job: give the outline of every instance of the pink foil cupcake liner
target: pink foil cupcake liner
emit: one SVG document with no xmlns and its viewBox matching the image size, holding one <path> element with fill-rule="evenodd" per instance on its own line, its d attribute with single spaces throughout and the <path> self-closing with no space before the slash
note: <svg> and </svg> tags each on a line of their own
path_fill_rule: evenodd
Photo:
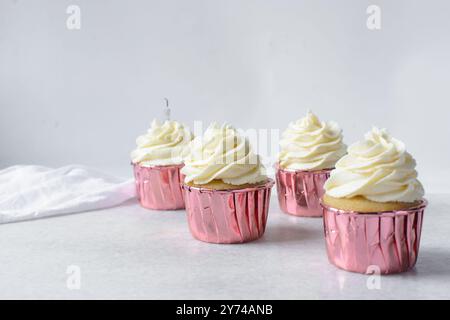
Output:
<svg viewBox="0 0 450 320">
<path fill-rule="evenodd" d="M 426 199 L 418 206 L 410 209 L 386 212 L 368 213 L 360 213 L 332 208 L 322 204 L 325 236 L 327 252 L 330 263 L 344 270 L 361 273 L 369 273 L 376 270 L 383 274 L 397 273 L 407 271 L 415 265 L 418 255 L 424 210 L 427 204 Z"/>
<path fill-rule="evenodd" d="M 181 188 L 181 182 L 183 178 L 179 170 L 184 166 L 182 165 L 156 166 L 149 167 L 141 166 L 138 164 L 133 164 L 136 187 L 137 195 L 141 205 L 146 208 L 157 210 L 173 210 L 185 208 L 183 194 Z"/>
<path fill-rule="evenodd" d="M 282 210 L 286 213 L 297 216 L 308 217 L 322 217 L 322 209 L 320 205 L 320 200 L 324 193 L 323 185 L 328 178 L 330 174 L 331 169 L 313 171 L 289 170 L 282 169 L 277 165 L 275 164 L 277 189 L 279 204 Z"/>
<path fill-rule="evenodd" d="M 191 232 L 194 237 L 199 240 L 212 243 L 241 243 L 259 239 L 264 233 L 267 219 L 270 200 L 271 189 L 274 184 L 273 180 L 269 179 L 265 184 L 250 188 L 231 190 L 214 190 L 182 185 L 184 192 L 188 223 Z"/>
</svg>

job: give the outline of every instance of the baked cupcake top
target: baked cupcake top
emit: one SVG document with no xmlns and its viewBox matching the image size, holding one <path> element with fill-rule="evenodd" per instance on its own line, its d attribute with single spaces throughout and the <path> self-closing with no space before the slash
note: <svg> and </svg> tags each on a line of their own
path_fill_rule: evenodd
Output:
<svg viewBox="0 0 450 320">
<path fill-rule="evenodd" d="M 343 142 L 342 131 L 336 122 L 322 122 L 312 112 L 308 111 L 306 117 L 290 123 L 287 129 L 283 132 L 280 144 L 281 150 L 279 154 L 279 164 L 281 168 L 295 170 L 317 170 L 334 168 L 336 163 L 346 152 L 346 147 Z"/>
<path fill-rule="evenodd" d="M 185 183 L 193 183 L 199 185 L 204 185 L 214 181 L 221 181 L 227 184 L 234 185 L 255 184 L 267 180 L 264 167 L 261 162 L 260 157 L 253 152 L 247 138 L 242 137 L 232 126 L 225 124 L 220 126 L 216 123 L 212 123 L 205 132 L 203 136 L 197 137 L 191 142 L 188 156 L 184 159 L 185 165 L 181 171 L 185 176 Z"/>
<path fill-rule="evenodd" d="M 136 141 L 137 148 L 131 152 L 131 159 L 133 163 L 137 163 L 143 166 L 176 165 L 181 164 L 183 156 L 187 151 L 187 147 L 193 138 L 191 131 L 180 123 L 175 121 L 170 121 L 168 120 L 161 124 L 157 119 L 153 120 L 150 128 L 147 133 L 138 137 Z"/>
<path fill-rule="evenodd" d="M 360 196 L 375 202 L 414 202 L 422 199 L 424 192 L 422 185 L 417 178 L 416 163 L 412 156 L 407 152 L 404 143 L 390 136 L 385 129 L 374 128 L 365 135 L 365 140 L 352 144 L 348 149 L 348 154 L 340 159 L 336 164 L 336 169 L 332 171 L 330 177 L 326 182 L 324 186 L 327 195 L 336 198 L 349 198 Z"/>
</svg>

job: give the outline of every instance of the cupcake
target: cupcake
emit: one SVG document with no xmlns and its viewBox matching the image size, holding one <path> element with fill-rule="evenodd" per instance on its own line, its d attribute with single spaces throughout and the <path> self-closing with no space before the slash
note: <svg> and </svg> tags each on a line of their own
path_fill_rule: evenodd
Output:
<svg viewBox="0 0 450 320">
<path fill-rule="evenodd" d="M 184 204 L 183 194 L 180 185 L 182 178 L 180 170 L 183 165 L 182 159 L 187 150 L 189 144 L 193 138 L 193 136 L 189 129 L 178 122 L 166 120 L 163 124 L 155 120 L 151 123 L 151 127 L 146 134 L 139 136 L 136 141 L 137 147 L 131 154 L 131 158 L 134 170 L 137 194 L 141 205 L 146 208 L 158 210 L 165 210 L 184 209 Z"/>
<path fill-rule="evenodd" d="M 322 210 L 320 206 L 320 199 L 324 193 L 323 185 L 336 163 L 346 152 L 346 147 L 343 142 L 342 131 L 336 122 L 322 122 L 312 112 L 308 111 L 307 116 L 289 124 L 288 128 L 284 131 L 280 143 L 280 151 L 276 168 L 276 178 L 278 198 L 281 209 L 286 213 L 298 216 L 322 217 Z"/>
<path fill-rule="evenodd" d="M 247 139 L 243 137 L 232 126 L 213 123 L 208 127 L 203 136 L 195 138 L 190 145 L 190 153 L 185 159 L 185 165 L 181 171 L 185 177 L 183 186 L 188 222 L 191 233 L 198 240 L 214 243 L 239 243 L 251 241 L 260 238 L 264 233 L 267 219 L 271 188 L 274 184 L 272 180 L 267 177 L 259 156 L 254 154 Z"/>
<path fill-rule="evenodd" d="M 406 271 L 415 265 L 418 253 L 423 215 L 426 202 L 423 198 L 424 190 L 417 178 L 416 164 L 414 159 L 406 150 L 404 143 L 392 137 L 383 129 L 374 128 L 365 135 L 365 140 L 351 145 L 348 149 L 348 154 L 339 160 L 324 186 L 325 190 L 322 203 L 325 235 L 328 255 L 330 262 L 340 268 L 351 271 L 365 273 L 370 269 L 379 271 L 386 274 Z"/>
</svg>

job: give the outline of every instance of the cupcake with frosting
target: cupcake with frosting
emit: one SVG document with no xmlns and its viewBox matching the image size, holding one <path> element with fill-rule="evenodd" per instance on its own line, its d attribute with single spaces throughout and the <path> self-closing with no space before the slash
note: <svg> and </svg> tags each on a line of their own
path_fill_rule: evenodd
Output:
<svg viewBox="0 0 450 320">
<path fill-rule="evenodd" d="M 421 183 L 417 178 L 416 163 L 413 157 L 407 151 L 404 143 L 390 136 L 385 129 L 374 128 L 366 134 L 364 140 L 351 145 L 348 149 L 348 154 L 339 160 L 336 165 L 325 185 L 324 203 L 339 209 L 361 212 L 374 212 L 407 209 L 415 206 L 422 201 L 424 190 Z"/>
<path fill-rule="evenodd" d="M 276 168 L 277 187 L 279 203 L 284 212 L 298 216 L 321 216 L 320 199 L 324 192 L 323 185 L 336 163 L 346 152 L 346 147 L 343 141 L 342 131 L 336 122 L 331 121 L 327 122 L 321 121 L 309 110 L 305 117 L 290 123 L 287 129 L 283 132 L 280 144 L 280 151 Z"/>
<path fill-rule="evenodd" d="M 364 140 L 353 144 L 348 149 L 348 154 L 340 159 L 324 186 L 325 192 L 323 199 L 325 233 L 329 258 L 332 263 L 343 269 L 365 273 L 369 267 L 377 268 L 383 273 L 391 273 L 405 271 L 413 267 L 417 259 L 423 214 L 427 202 L 423 199 L 424 189 L 417 178 L 416 163 L 413 157 L 406 150 L 405 144 L 389 135 L 386 130 L 375 127 L 366 134 Z"/>
<path fill-rule="evenodd" d="M 179 122 L 168 120 L 162 123 L 154 119 L 147 133 L 138 137 L 136 141 L 137 147 L 131 153 L 131 158 L 134 170 L 137 192 L 141 205 L 147 208 L 160 210 L 183 209 L 184 205 L 183 195 L 180 186 L 182 178 L 180 170 L 183 165 L 183 157 L 188 151 L 189 144 L 193 138 L 193 135 L 189 129 Z"/>
<path fill-rule="evenodd" d="M 259 156 L 254 153 L 247 138 L 240 135 L 238 131 L 228 124 L 220 125 L 213 123 L 207 129 L 203 135 L 194 139 L 191 143 L 188 156 L 184 160 L 185 165 L 180 172 L 185 176 L 183 186 L 190 230 L 194 237 L 203 241 L 217 243 L 237 243 L 255 240 L 263 235 L 267 219 L 271 188 L 274 182 L 266 176 L 264 167 Z"/>
</svg>

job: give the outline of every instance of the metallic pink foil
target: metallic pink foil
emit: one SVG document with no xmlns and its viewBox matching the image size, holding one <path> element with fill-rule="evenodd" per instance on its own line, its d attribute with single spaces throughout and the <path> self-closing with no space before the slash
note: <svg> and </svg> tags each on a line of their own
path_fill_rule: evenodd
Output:
<svg viewBox="0 0 450 320">
<path fill-rule="evenodd" d="M 136 187 L 138 198 L 142 206 L 149 209 L 160 210 L 173 210 L 185 208 L 183 194 L 181 188 L 181 183 L 183 177 L 180 171 L 183 165 L 156 166 L 148 167 L 140 166 L 139 164 L 133 164 Z"/>
<path fill-rule="evenodd" d="M 410 209 L 387 212 L 367 213 L 360 213 L 332 208 L 322 204 L 323 210 L 324 229 L 328 256 L 330 262 L 339 268 L 349 271 L 361 273 L 368 273 L 378 271 L 382 274 L 387 274 L 407 271 L 415 265 L 418 255 L 424 210 L 427 204 L 425 199 L 419 206 Z"/>
<path fill-rule="evenodd" d="M 313 171 L 289 170 L 282 169 L 276 164 L 276 178 L 278 198 L 281 209 L 286 213 L 297 216 L 308 217 L 322 217 L 322 209 L 320 205 L 320 200 L 324 193 L 323 185 L 328 178 L 330 174 L 331 169 Z"/>
<path fill-rule="evenodd" d="M 233 190 L 214 190 L 182 185 L 184 193 L 188 222 L 191 233 L 196 239 L 207 242 L 214 243 L 241 243 L 251 241 L 260 238 L 263 234 L 265 230 L 269 206 L 271 189 L 274 184 L 273 180 L 269 179 L 265 184 L 260 186 L 249 188 Z"/>
</svg>

